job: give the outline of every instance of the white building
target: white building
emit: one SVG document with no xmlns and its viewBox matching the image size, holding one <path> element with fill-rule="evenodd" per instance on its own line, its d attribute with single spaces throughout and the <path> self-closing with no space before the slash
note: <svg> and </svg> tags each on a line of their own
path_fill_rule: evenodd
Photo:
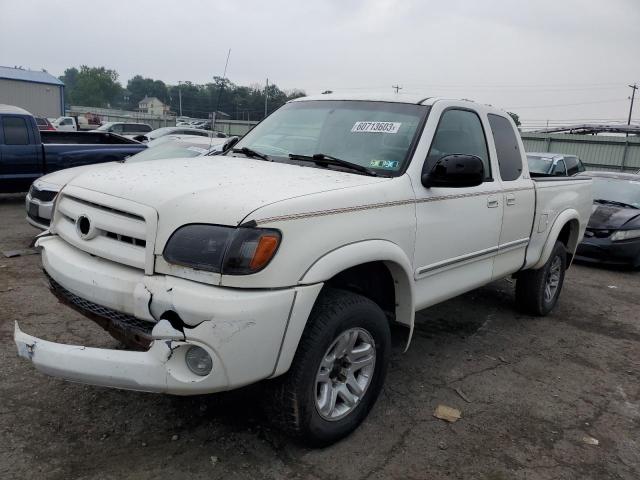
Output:
<svg viewBox="0 0 640 480">
<path fill-rule="evenodd" d="M 170 114 L 170 107 L 162 102 L 156 97 L 151 97 L 145 96 L 138 104 L 138 110 L 141 112 L 161 116 L 165 116 Z"/>
</svg>

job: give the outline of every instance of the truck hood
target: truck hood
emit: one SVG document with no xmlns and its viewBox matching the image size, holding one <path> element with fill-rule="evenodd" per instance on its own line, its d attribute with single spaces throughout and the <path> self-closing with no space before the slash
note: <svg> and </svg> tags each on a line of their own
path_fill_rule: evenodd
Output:
<svg viewBox="0 0 640 480">
<path fill-rule="evenodd" d="M 334 190 L 387 181 L 389 178 L 378 178 L 345 172 L 238 157 L 216 156 L 204 156 L 190 158 L 158 160 L 152 162 L 126 163 L 103 169 L 90 170 L 72 179 L 68 184 L 122 198 L 154 208 L 159 214 L 159 227 L 171 230 L 188 223 L 212 223 L 224 225 L 237 225 L 251 212 L 265 205 L 296 197 Z"/>
<path fill-rule="evenodd" d="M 588 223 L 588 228 L 595 229 L 608 229 L 612 230 L 620 228 L 635 219 L 640 221 L 640 209 L 630 208 L 613 205 L 599 204 L 594 204 L 592 214 Z"/>
<path fill-rule="evenodd" d="M 79 166 L 56 171 L 38 178 L 34 183 L 44 182 L 51 187 L 56 187 L 58 191 L 74 178 L 90 170 L 105 168 L 110 168 L 118 164 L 118 162 L 108 162 L 106 163 L 96 164 Z"/>
</svg>

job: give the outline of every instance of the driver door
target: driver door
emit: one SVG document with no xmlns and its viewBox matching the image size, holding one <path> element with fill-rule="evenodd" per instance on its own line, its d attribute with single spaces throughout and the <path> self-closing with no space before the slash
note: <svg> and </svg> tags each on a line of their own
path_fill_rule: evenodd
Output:
<svg viewBox="0 0 640 480">
<path fill-rule="evenodd" d="M 441 116 L 425 161 L 425 168 L 428 172 L 440 158 L 452 154 L 467 154 L 481 157 L 485 168 L 485 180 L 481 185 L 460 188 L 444 187 L 425 188 L 421 183 L 415 187 L 416 194 L 417 236 L 414 262 L 415 268 L 417 308 L 423 308 L 477 287 L 491 280 L 494 258 L 498 248 L 503 210 L 501 190 L 493 177 L 485 131 L 489 131 L 486 122 L 478 112 L 470 109 L 454 107 L 444 110 Z"/>
</svg>

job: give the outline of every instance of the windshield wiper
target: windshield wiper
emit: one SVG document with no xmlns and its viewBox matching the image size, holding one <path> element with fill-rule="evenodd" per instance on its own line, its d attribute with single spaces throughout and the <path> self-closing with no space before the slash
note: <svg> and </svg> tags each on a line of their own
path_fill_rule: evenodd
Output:
<svg viewBox="0 0 640 480">
<path fill-rule="evenodd" d="M 234 148 L 232 151 L 235 153 L 241 153 L 248 157 L 252 158 L 254 157 L 259 158 L 266 161 L 273 161 L 270 157 L 265 154 L 256 151 L 247 147 L 243 147 L 241 148 Z"/>
<path fill-rule="evenodd" d="M 623 202 L 611 200 L 603 199 L 594 199 L 595 204 L 596 203 L 611 204 L 629 208 L 639 209 L 640 207 Z"/>
<path fill-rule="evenodd" d="M 328 155 L 321 153 L 317 153 L 312 155 L 289 154 L 289 159 L 294 160 L 305 161 L 312 162 L 320 166 L 334 165 L 353 170 L 371 176 L 379 176 L 376 172 L 361 165 L 344 160 Z"/>
</svg>

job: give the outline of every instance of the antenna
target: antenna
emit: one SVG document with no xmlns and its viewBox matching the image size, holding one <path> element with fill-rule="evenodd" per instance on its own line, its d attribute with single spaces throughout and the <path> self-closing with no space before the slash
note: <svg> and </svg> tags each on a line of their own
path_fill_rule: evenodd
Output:
<svg viewBox="0 0 640 480">
<path fill-rule="evenodd" d="M 209 151 L 211 148 L 212 142 L 214 129 L 218 110 L 220 102 L 222 91 L 224 87 L 224 82 L 226 78 L 226 74 L 230 56 L 231 50 L 229 48 L 228 52 L 223 73 L 222 82 L 220 86 L 216 103 L 215 110 L 213 114 L 211 129 Z"/>
</svg>

